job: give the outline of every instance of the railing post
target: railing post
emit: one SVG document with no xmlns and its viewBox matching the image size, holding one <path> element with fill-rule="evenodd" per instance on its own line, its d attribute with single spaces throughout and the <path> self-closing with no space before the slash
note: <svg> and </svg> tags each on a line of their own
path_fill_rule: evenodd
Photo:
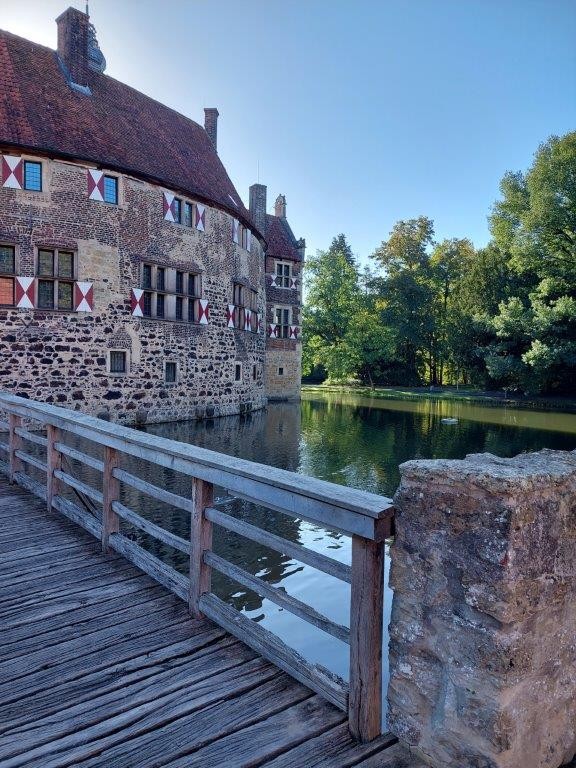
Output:
<svg viewBox="0 0 576 768">
<path fill-rule="evenodd" d="M 362 742 L 370 741 L 381 735 L 382 701 L 382 659 L 384 576 L 384 542 L 370 540 L 354 535 L 352 539 L 352 566 L 351 589 L 350 632 L 349 728 L 353 737 Z"/>
<path fill-rule="evenodd" d="M 113 472 L 119 465 L 119 459 L 118 450 L 105 446 L 104 453 L 103 494 L 102 533 L 102 550 L 106 553 L 109 549 L 109 538 L 111 534 L 120 532 L 120 520 L 117 514 L 112 510 L 112 503 L 119 500 L 120 490 L 120 481 L 113 476 Z"/>
<path fill-rule="evenodd" d="M 61 430 L 49 424 L 47 426 L 47 447 L 46 451 L 47 459 L 47 471 L 46 475 L 47 479 L 47 510 L 51 511 L 54 496 L 59 493 L 60 481 L 54 475 L 55 470 L 61 470 L 62 466 L 62 456 L 56 447 L 56 443 L 60 441 L 61 437 Z"/>
<path fill-rule="evenodd" d="M 213 504 L 213 484 L 194 478 L 193 483 L 193 493 L 192 497 L 193 505 L 191 517 L 190 562 L 190 584 L 189 607 L 191 614 L 197 618 L 203 617 L 199 604 L 201 595 L 211 591 L 211 568 L 203 560 L 204 551 L 212 551 L 212 523 L 205 517 L 205 509 Z"/>
<path fill-rule="evenodd" d="M 24 468 L 22 460 L 16 456 L 16 451 L 21 449 L 23 444 L 22 438 L 16 434 L 15 429 L 21 426 L 22 420 L 20 416 L 10 413 L 9 418 L 9 474 L 11 483 L 15 483 L 15 474 L 18 472 L 22 472 Z"/>
</svg>

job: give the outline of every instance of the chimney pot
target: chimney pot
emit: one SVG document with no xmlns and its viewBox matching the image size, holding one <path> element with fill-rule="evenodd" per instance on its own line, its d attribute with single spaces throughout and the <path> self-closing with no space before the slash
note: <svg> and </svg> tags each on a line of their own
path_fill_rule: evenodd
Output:
<svg viewBox="0 0 576 768">
<path fill-rule="evenodd" d="M 58 40 L 57 49 L 58 55 L 68 74 L 71 82 L 84 87 L 88 86 L 89 76 L 88 53 L 89 25 L 89 18 L 88 14 L 70 7 L 56 19 L 58 31 Z"/>
<path fill-rule="evenodd" d="M 255 225 L 262 235 L 266 235 L 266 218 L 267 196 L 267 186 L 257 183 L 249 187 L 249 210 Z"/>
<path fill-rule="evenodd" d="M 218 110 L 215 108 L 204 108 L 205 116 L 205 122 L 204 124 L 205 130 L 209 137 L 216 151 L 217 151 L 217 126 L 219 114 Z"/>
<path fill-rule="evenodd" d="M 284 195 L 278 195 L 278 196 L 275 202 L 275 216 L 281 218 L 286 218 L 286 199 Z"/>
</svg>

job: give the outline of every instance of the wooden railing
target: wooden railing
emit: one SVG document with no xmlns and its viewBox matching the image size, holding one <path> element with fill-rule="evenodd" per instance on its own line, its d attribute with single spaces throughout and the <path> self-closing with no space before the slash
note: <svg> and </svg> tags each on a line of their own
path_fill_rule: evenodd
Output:
<svg viewBox="0 0 576 768">
<path fill-rule="evenodd" d="M 350 731 L 358 740 L 370 741 L 381 733 L 384 539 L 390 536 L 394 510 L 390 499 L 123 427 L 72 411 L 0 393 L 0 409 L 8 415 L 8 421 L 0 423 L 8 432 L 8 442 L 0 442 L 0 451 L 8 455 L 0 465 L 12 480 L 46 500 L 48 509 L 55 509 L 100 538 L 104 551 L 112 550 L 122 555 L 188 603 L 194 617 L 206 616 L 348 714 Z M 218 526 L 302 562 L 351 585 L 350 628 L 337 624 L 305 603 L 212 552 L 213 526 Z M 217 597 L 211 590 L 211 574 L 214 569 L 350 646 L 349 684 L 319 665 L 311 665 L 282 640 Z M 234 496 L 296 518 L 302 518 L 352 536 L 352 567 L 223 512 L 214 503 L 214 485 L 221 486 Z M 190 514 L 191 533 L 189 541 L 151 522 L 120 502 L 120 490 L 124 485 Z M 121 468 L 121 456 L 134 457 L 191 477 L 190 496 L 175 494 Z M 120 519 L 189 557 L 188 578 L 120 532 Z M 71 458 L 102 475 L 102 491 L 70 474 Z M 66 443 L 65 436 L 73 435 L 104 450 L 100 459 Z M 47 474 L 45 484 L 32 477 L 25 467 Z M 63 497 L 64 486 L 73 490 L 81 503 Z M 36 446 L 34 455 L 23 448 L 27 442 Z M 97 517 L 86 510 L 91 506 L 99 511 Z M 37 433 L 38 426 L 46 430 L 46 438 Z"/>
</svg>

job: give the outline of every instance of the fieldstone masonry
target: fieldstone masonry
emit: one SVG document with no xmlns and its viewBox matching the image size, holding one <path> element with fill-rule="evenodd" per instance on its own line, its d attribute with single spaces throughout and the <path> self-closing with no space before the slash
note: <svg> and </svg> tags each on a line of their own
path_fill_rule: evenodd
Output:
<svg viewBox="0 0 576 768">
<path fill-rule="evenodd" d="M 412 461 L 401 465 L 402 479 L 395 501 L 398 510 L 396 539 L 392 549 L 391 584 L 394 591 L 390 640 L 389 728 L 436 768 L 557 768 L 573 758 L 576 747 L 576 453 L 545 451 L 504 460 L 488 454 L 472 455 L 461 461 Z"/>
</svg>

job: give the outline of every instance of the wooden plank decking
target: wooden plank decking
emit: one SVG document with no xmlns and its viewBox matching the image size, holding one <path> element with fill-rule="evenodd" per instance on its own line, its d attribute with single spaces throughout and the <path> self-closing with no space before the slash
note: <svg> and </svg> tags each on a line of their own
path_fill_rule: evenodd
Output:
<svg viewBox="0 0 576 768">
<path fill-rule="evenodd" d="M 98 541 L 56 512 L 48 513 L 40 500 L 0 476 L 0 768 L 63 768 L 67 766 L 113 768 L 171 768 L 257 766 L 308 768 L 315 766 L 378 768 L 419 768 L 422 764 L 387 736 L 362 746 L 350 739 L 345 715 L 209 621 L 192 619 L 184 603 L 119 556 L 103 555 Z"/>
</svg>

